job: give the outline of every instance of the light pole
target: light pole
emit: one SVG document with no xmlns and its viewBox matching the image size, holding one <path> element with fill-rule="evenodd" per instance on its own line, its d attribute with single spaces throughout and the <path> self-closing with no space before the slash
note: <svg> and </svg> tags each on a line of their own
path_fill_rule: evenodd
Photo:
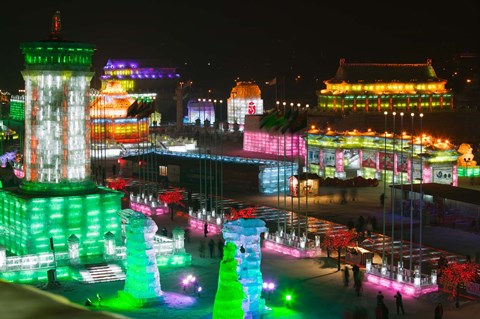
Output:
<svg viewBox="0 0 480 319">
<path fill-rule="evenodd" d="M 396 166 L 395 155 L 395 141 L 396 143 L 395 136 L 395 130 L 396 112 L 392 112 L 393 118 L 393 123 L 392 130 L 393 128 L 392 141 L 392 151 L 393 157 L 392 176 L 391 199 L 391 267 L 393 267 L 394 263 L 394 245 L 395 239 L 394 241 L 395 218 L 394 214 L 395 206 L 395 170 Z M 390 277 L 393 278 L 393 271 L 390 272 Z"/>
<path fill-rule="evenodd" d="M 403 118 L 404 114 L 402 111 L 400 114 L 400 132 L 401 136 L 400 145 L 400 161 L 396 162 L 401 164 L 400 170 L 401 182 L 401 190 L 400 211 L 400 220 L 401 224 L 400 231 L 400 260 L 402 268 L 403 266 L 403 213 L 403 193 L 404 180 L 403 177 L 403 170 L 404 164 L 403 159 L 404 161 L 403 154 L 403 141 L 404 137 L 403 126 Z"/>
<path fill-rule="evenodd" d="M 410 170 L 410 182 L 411 186 L 410 191 L 410 235 L 409 260 L 409 264 L 410 278 L 412 275 L 413 270 L 412 266 L 413 262 L 413 204 L 414 196 L 413 189 L 414 167 L 413 163 L 414 153 L 414 113 L 411 113 L 411 139 Z"/>
<path fill-rule="evenodd" d="M 383 215 L 382 232 L 383 236 L 382 241 L 382 275 L 385 274 L 386 270 L 385 247 L 385 243 L 386 221 L 386 202 L 384 198 L 383 203 Z M 386 191 L 386 165 L 387 161 L 386 157 L 387 149 L 387 117 L 388 113 L 386 110 L 384 113 L 385 120 L 384 143 L 384 148 L 383 179 L 382 177 L 383 185 L 383 193 L 385 199 Z"/>
<path fill-rule="evenodd" d="M 284 146 L 283 155 L 283 165 L 284 177 L 283 186 L 284 192 L 283 190 L 284 196 L 284 234 L 286 234 L 287 228 L 287 209 L 286 194 L 288 189 L 287 182 L 286 160 L 286 133 L 283 133 L 283 148 Z M 285 117 L 286 111 L 286 102 L 282 102 L 283 108 L 283 113 Z"/>
<path fill-rule="evenodd" d="M 305 228 L 305 232 L 307 240 L 308 238 L 308 204 L 309 184 L 309 151 L 308 147 L 309 141 L 309 129 L 308 116 L 309 104 L 306 104 L 307 119 L 306 124 L 307 126 L 305 143 L 306 147 L 306 160 L 305 158 L 306 172 L 307 177 L 306 186 L 306 195 L 305 212 L 306 219 L 305 224 L 306 222 Z M 316 129 L 314 125 L 312 125 L 312 129 Z"/>
<path fill-rule="evenodd" d="M 278 132 L 277 141 L 277 232 L 280 228 L 280 131 Z M 279 112 L 279 108 L 280 102 L 276 100 L 276 104 L 277 112 Z"/>
<path fill-rule="evenodd" d="M 423 256 L 422 245 L 423 211 L 423 191 L 422 187 L 423 183 L 423 141 L 424 137 L 422 125 L 423 116 L 423 112 L 419 114 L 420 118 L 420 138 L 421 136 L 420 143 L 420 216 L 419 239 L 420 250 L 419 257 L 419 263 L 420 277 L 421 279 L 422 267 L 422 262 Z"/>
</svg>

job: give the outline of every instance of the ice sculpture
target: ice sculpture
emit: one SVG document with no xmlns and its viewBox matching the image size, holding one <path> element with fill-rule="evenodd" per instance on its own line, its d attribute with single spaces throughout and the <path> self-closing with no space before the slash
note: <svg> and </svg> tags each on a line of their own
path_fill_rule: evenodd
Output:
<svg viewBox="0 0 480 319">
<path fill-rule="evenodd" d="M 136 306 L 141 307 L 161 303 L 163 300 L 160 282 L 160 276 L 156 261 L 156 255 L 154 247 L 154 237 L 158 227 L 152 219 L 130 209 L 129 214 L 128 222 L 126 226 L 127 237 L 126 248 L 127 270 L 124 291 L 118 293 L 123 297 L 130 297 L 134 299 Z"/>
<path fill-rule="evenodd" d="M 235 257 L 237 261 L 237 271 L 240 282 L 247 297 L 243 301 L 243 309 L 249 318 L 256 318 L 272 310 L 265 306 L 265 301 L 261 296 L 263 285 L 263 280 L 260 268 L 261 260 L 260 234 L 267 231 L 264 221 L 256 218 L 240 218 L 238 219 L 229 221 L 225 223 L 222 231 L 224 239 L 227 243 L 232 242 L 239 248 L 236 252 Z"/>
<path fill-rule="evenodd" d="M 54 248 L 58 252 L 68 252 L 68 240 L 72 234 L 79 238 L 78 257 L 101 255 L 105 252 L 103 236 L 108 232 L 116 235 L 120 228 L 120 219 L 117 213 L 121 208 L 123 193 L 98 186 L 91 180 L 89 96 L 89 88 L 93 73 L 91 69 L 95 45 L 62 40 L 61 33 L 60 12 L 56 12 L 52 20 L 52 32 L 46 40 L 21 43 L 20 47 L 25 57 L 25 69 L 21 72 L 25 82 L 25 125 L 23 162 L 24 166 L 24 179 L 18 188 L 0 189 L 0 234 L 0 245 L 4 245 L 8 252 L 16 255 L 51 254 L 50 237 L 54 239 Z"/>
<path fill-rule="evenodd" d="M 233 242 L 227 242 L 224 247 L 224 251 L 223 258 L 220 264 L 218 288 L 215 296 L 212 319 L 244 319 L 244 312 L 242 308 L 242 303 L 245 297 L 242 286 L 238 279 L 237 266 L 237 260 L 235 259 L 235 255 L 237 247 Z"/>
</svg>

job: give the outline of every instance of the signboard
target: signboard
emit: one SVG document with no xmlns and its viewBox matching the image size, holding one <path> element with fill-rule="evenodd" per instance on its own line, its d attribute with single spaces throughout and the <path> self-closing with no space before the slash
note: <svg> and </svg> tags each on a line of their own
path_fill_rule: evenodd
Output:
<svg viewBox="0 0 480 319">
<path fill-rule="evenodd" d="M 376 152 L 374 151 L 368 151 L 364 150 L 362 156 L 362 167 L 367 168 L 376 168 Z"/>
<path fill-rule="evenodd" d="M 413 161 L 413 173 L 412 171 L 413 176 L 413 180 L 420 180 L 421 178 L 421 167 L 419 159 L 418 161 Z"/>
<path fill-rule="evenodd" d="M 437 183 L 450 185 L 453 181 L 453 167 L 449 166 L 432 166 L 432 182 Z"/>
<path fill-rule="evenodd" d="M 335 167 L 335 151 L 333 150 L 324 150 L 323 155 L 323 165 L 326 166 L 330 166 Z"/>
<path fill-rule="evenodd" d="M 386 153 L 380 152 L 379 155 L 379 166 L 380 170 L 393 170 L 394 162 L 394 154 L 392 153 Z"/>
<path fill-rule="evenodd" d="M 397 171 L 405 173 L 408 172 L 408 155 L 403 155 L 397 154 Z"/>
</svg>

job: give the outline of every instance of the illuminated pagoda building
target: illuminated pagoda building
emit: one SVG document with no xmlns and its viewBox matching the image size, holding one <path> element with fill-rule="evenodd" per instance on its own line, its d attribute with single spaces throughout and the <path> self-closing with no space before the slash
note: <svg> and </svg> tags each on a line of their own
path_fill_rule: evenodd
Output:
<svg viewBox="0 0 480 319">
<path fill-rule="evenodd" d="M 263 105 L 263 100 L 261 97 L 261 91 L 258 85 L 252 82 L 246 81 L 239 81 L 231 91 L 230 96 L 227 100 L 227 120 L 230 126 L 230 130 L 234 129 L 235 124 L 238 124 L 239 130 L 243 130 L 245 122 L 245 115 L 250 115 L 263 114 L 264 110 Z"/>
<path fill-rule="evenodd" d="M 80 257 L 101 255 L 105 252 L 104 235 L 120 237 L 121 227 L 121 220 L 117 212 L 121 210 L 121 200 L 123 193 L 106 188 L 97 186 L 91 179 L 90 158 L 90 115 L 88 89 L 93 75 L 91 70 L 94 45 L 63 40 L 61 34 L 60 11 L 53 15 L 51 35 L 44 41 L 21 43 L 20 47 L 25 57 L 25 67 L 22 73 L 25 83 L 25 116 L 24 179 L 18 187 L 0 189 L 0 245 L 7 251 L 7 255 L 31 256 L 30 262 L 35 262 L 46 256 L 52 256 L 53 249 L 58 253 Z M 70 247 L 71 238 L 78 240 L 78 245 Z"/>
<path fill-rule="evenodd" d="M 176 103 L 174 99 L 176 89 L 180 76 L 177 72 L 175 67 L 170 66 L 171 62 L 167 61 L 151 60 L 135 60 L 109 59 L 104 67 L 104 74 L 100 77 L 102 82 L 101 86 L 102 90 L 106 88 L 109 82 L 114 81 L 119 82 L 125 91 L 130 94 L 147 93 L 156 93 L 155 110 L 162 114 L 162 120 L 167 122 L 176 120 Z M 159 64 L 162 64 L 166 67 L 155 67 Z"/>
<path fill-rule="evenodd" d="M 94 96 L 91 103 L 90 114 L 92 126 L 91 132 L 92 150 L 92 157 L 116 157 L 123 151 L 148 145 L 149 129 L 149 117 L 154 109 L 155 94 L 144 94 L 130 95 L 122 87 L 119 81 L 109 81 L 100 94 Z"/>
<path fill-rule="evenodd" d="M 446 88 L 446 80 L 438 78 L 429 58 L 426 63 L 408 64 L 348 63 L 342 58 L 334 78 L 324 81 L 326 88 L 317 93 L 318 97 L 318 109 L 322 111 L 363 112 L 406 111 L 430 112 L 453 109 L 453 93 Z"/>
</svg>

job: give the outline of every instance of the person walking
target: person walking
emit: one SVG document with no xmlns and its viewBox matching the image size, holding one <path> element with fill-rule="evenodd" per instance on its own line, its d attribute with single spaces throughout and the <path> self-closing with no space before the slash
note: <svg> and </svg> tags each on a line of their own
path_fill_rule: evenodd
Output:
<svg viewBox="0 0 480 319">
<path fill-rule="evenodd" d="M 355 280 L 354 281 L 354 286 L 357 296 L 361 296 L 362 288 L 362 282 L 359 278 Z"/>
<path fill-rule="evenodd" d="M 403 316 L 405 313 L 403 305 L 403 299 L 401 294 L 398 290 L 397 292 L 394 296 L 394 297 L 396 300 L 396 305 L 397 315 L 399 315 L 401 310 Z"/>
<path fill-rule="evenodd" d="M 206 221 L 204 224 L 204 237 L 207 237 L 208 231 L 208 224 Z"/>
<path fill-rule="evenodd" d="M 383 310 L 381 304 L 377 304 L 376 308 L 375 309 L 375 319 L 383 319 Z"/>
<path fill-rule="evenodd" d="M 346 265 L 345 264 L 344 271 L 344 283 L 345 287 L 348 287 L 349 285 L 349 276 L 350 278 L 349 267 Z"/>
<path fill-rule="evenodd" d="M 389 317 L 389 311 L 386 305 L 384 304 L 386 303 L 383 303 L 380 305 L 382 309 L 382 319 L 388 319 Z"/>
<path fill-rule="evenodd" d="M 355 282 L 360 279 L 359 274 L 360 276 L 360 269 L 357 264 L 353 264 L 352 269 L 354 282 Z"/>
<path fill-rule="evenodd" d="M 382 208 L 384 205 L 385 199 L 385 195 L 383 192 L 380 196 L 380 202 Z"/>
<path fill-rule="evenodd" d="M 224 243 L 223 239 L 220 237 L 218 240 L 217 246 L 218 248 L 218 257 L 221 259 L 223 259 L 223 255 Z"/>
<path fill-rule="evenodd" d="M 380 305 L 384 303 L 384 296 L 381 291 L 378 291 L 377 298 L 376 296 L 377 304 L 378 305 Z"/>
<path fill-rule="evenodd" d="M 209 246 L 210 258 L 213 258 L 214 257 L 214 253 L 215 243 L 212 237 L 209 241 L 208 246 Z"/>
<path fill-rule="evenodd" d="M 443 307 L 442 303 L 438 303 L 436 307 L 435 306 L 434 318 L 437 319 L 442 319 L 443 315 Z"/>
</svg>

